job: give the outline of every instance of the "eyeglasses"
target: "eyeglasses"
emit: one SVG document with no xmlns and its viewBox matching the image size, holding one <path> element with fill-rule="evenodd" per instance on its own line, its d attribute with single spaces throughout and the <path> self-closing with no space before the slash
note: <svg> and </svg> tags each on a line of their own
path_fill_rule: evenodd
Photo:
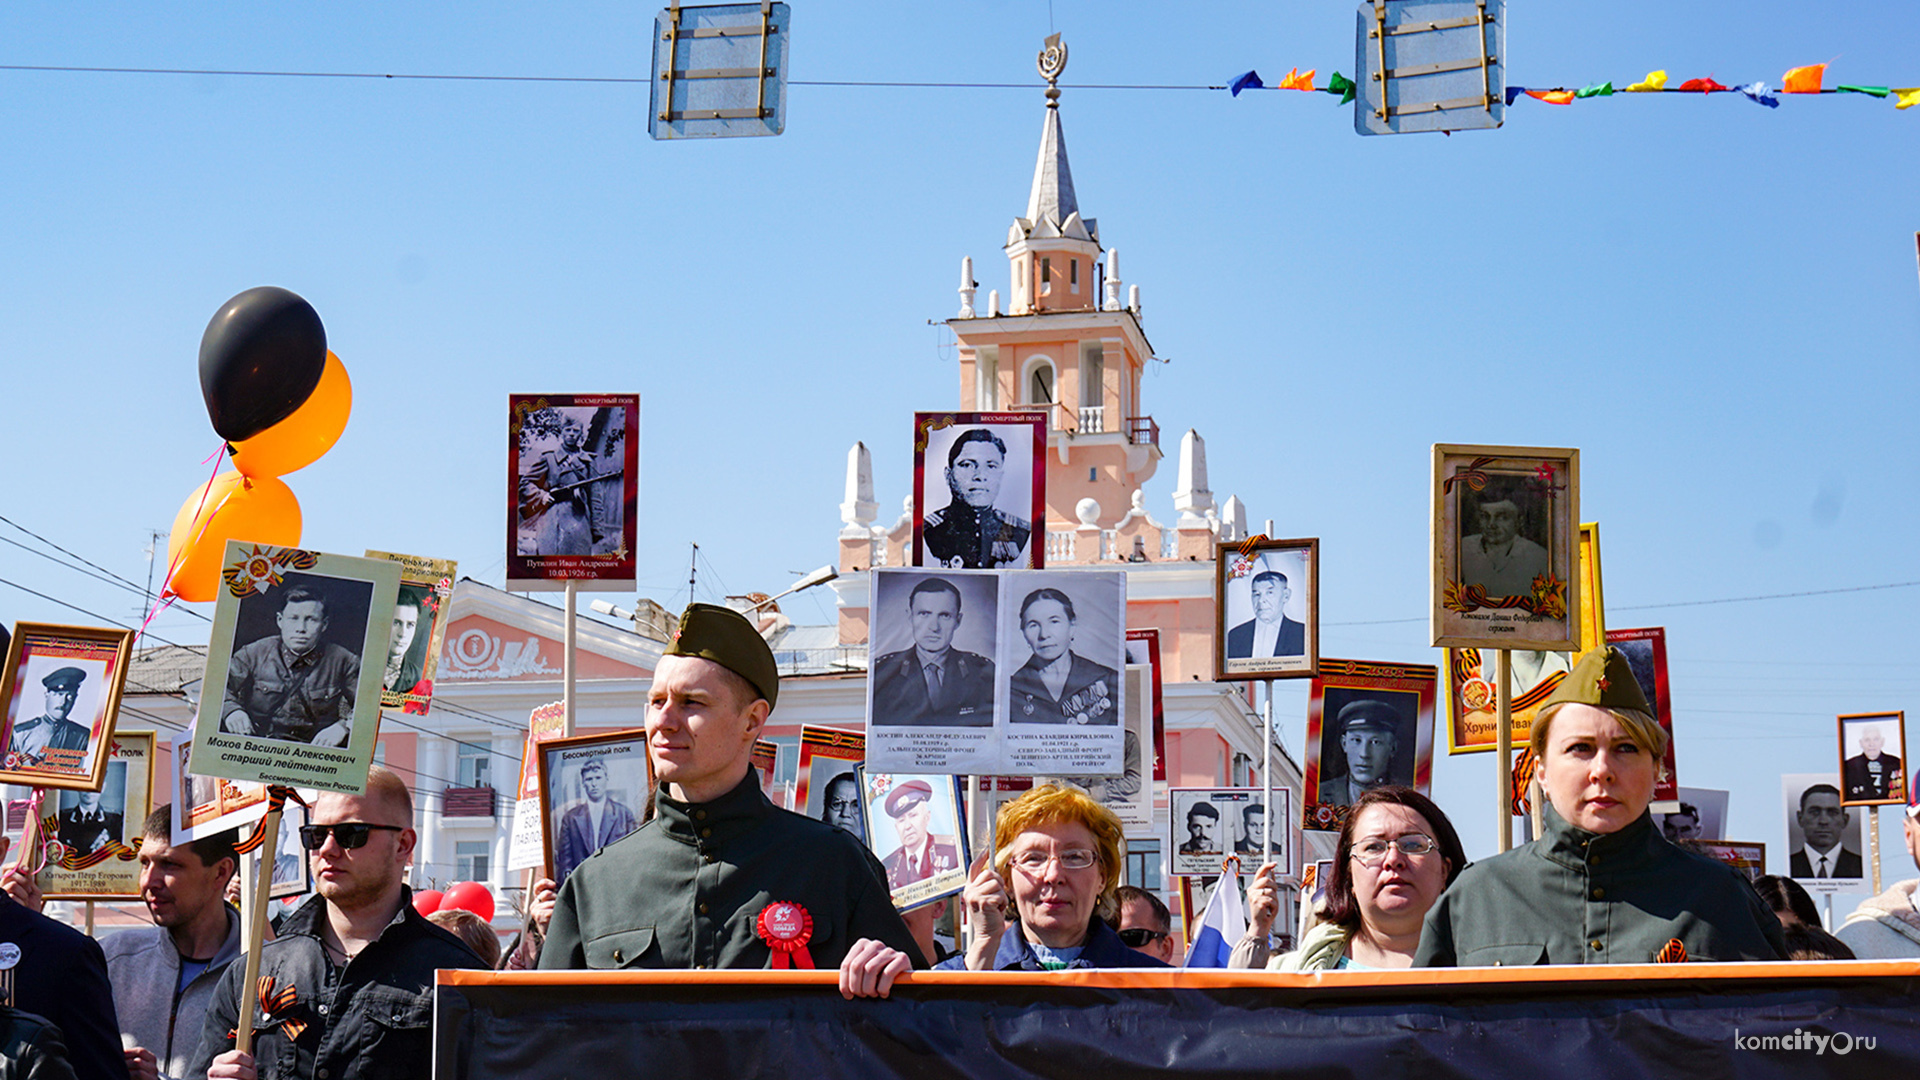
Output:
<svg viewBox="0 0 1920 1080">
<path fill-rule="evenodd" d="M 1037 851 L 1026 852 L 1012 858 L 1012 863 L 1029 876 L 1037 876 L 1043 873 L 1050 862 L 1057 861 L 1063 869 L 1071 871 L 1085 870 L 1098 863 L 1098 856 L 1094 851 L 1083 849 L 1070 849 L 1053 855 Z"/>
<path fill-rule="evenodd" d="M 1170 937 L 1169 933 L 1157 931 L 1143 927 L 1135 927 L 1117 931 L 1118 935 L 1124 944 L 1135 949 L 1143 948 L 1160 940 Z"/>
<path fill-rule="evenodd" d="M 317 852 L 324 846 L 331 832 L 341 848 L 351 850 L 365 846 L 374 830 L 402 832 L 403 827 L 356 822 L 348 822 L 329 825 L 308 825 L 300 827 L 299 835 L 305 850 Z"/>
<path fill-rule="evenodd" d="M 1396 847 L 1404 855 L 1411 858 L 1427 855 L 1437 851 L 1437 842 L 1423 834 L 1411 833 L 1391 841 L 1381 838 L 1373 838 L 1354 845 L 1350 854 L 1368 869 L 1376 868 L 1384 862 L 1390 850 Z"/>
</svg>

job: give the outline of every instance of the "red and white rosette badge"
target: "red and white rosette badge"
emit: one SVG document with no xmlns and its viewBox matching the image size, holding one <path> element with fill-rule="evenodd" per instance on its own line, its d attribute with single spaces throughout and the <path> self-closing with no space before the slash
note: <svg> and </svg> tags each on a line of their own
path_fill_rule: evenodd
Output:
<svg viewBox="0 0 1920 1080">
<path fill-rule="evenodd" d="M 806 947 L 813 934 L 813 921 L 809 912 L 800 904 L 784 901 L 775 901 L 764 908 L 757 918 L 756 932 L 767 944 L 772 951 L 771 970 L 796 969 L 814 969 L 815 965 Z"/>
</svg>

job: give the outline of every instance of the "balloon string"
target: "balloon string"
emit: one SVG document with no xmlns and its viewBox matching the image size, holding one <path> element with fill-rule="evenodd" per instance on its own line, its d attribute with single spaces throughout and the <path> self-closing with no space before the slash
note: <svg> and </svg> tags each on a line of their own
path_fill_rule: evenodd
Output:
<svg viewBox="0 0 1920 1080">
<path fill-rule="evenodd" d="M 199 532 L 180 547 L 178 556 L 169 560 L 169 564 L 160 595 L 146 617 L 135 640 L 136 644 L 147 627 L 178 595 L 171 588 L 174 576 L 210 525 L 212 519 L 232 493 L 228 493 L 216 508 L 202 520 Z M 222 457 L 229 451 L 229 445 L 224 443 L 202 463 L 213 462 L 213 471 L 202 491 L 191 519 L 198 520 L 214 483 L 218 476 Z"/>
</svg>

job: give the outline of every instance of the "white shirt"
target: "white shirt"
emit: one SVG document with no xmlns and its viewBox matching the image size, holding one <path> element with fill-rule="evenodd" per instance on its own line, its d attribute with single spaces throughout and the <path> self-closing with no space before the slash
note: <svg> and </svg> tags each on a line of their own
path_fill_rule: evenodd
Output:
<svg viewBox="0 0 1920 1080">
<path fill-rule="evenodd" d="M 1807 856 L 1810 870 L 1816 877 L 1831 877 L 1837 868 L 1838 855 L 1844 844 L 1837 844 L 1827 852 L 1823 853 L 1818 851 L 1807 844 L 1803 844 L 1803 850 Z M 1826 873 L 1821 873 L 1821 862 L 1823 858 L 1827 862 Z"/>
<path fill-rule="evenodd" d="M 1252 653 L 1252 657 L 1268 657 L 1275 656 L 1281 622 L 1277 621 L 1271 623 L 1256 619 Z"/>
</svg>

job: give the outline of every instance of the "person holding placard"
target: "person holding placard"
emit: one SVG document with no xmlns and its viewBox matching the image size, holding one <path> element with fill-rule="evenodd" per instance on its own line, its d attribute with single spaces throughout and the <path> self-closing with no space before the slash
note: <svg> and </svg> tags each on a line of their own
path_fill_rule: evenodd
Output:
<svg viewBox="0 0 1920 1080">
<path fill-rule="evenodd" d="M 1784 959 L 1785 947 L 1779 922 L 1744 877 L 1719 861 L 1678 848 L 1663 837 L 1648 812 L 1667 735 L 1657 723 L 1624 654 L 1610 645 L 1587 652 L 1536 714 L 1530 734 L 1546 798 L 1541 839 L 1467 867 L 1426 915 L 1415 966 L 1465 966 L 1763 960 Z"/>
<path fill-rule="evenodd" d="M 1838 929 L 1835 935 L 1861 959 L 1903 959 L 1920 957 L 1920 882 L 1920 878 L 1899 881 L 1881 894 L 1863 901 Z M 1904 838 L 1910 858 L 1920 867 L 1920 787 L 1908 785 L 1908 803 L 1903 821 Z"/>
</svg>

